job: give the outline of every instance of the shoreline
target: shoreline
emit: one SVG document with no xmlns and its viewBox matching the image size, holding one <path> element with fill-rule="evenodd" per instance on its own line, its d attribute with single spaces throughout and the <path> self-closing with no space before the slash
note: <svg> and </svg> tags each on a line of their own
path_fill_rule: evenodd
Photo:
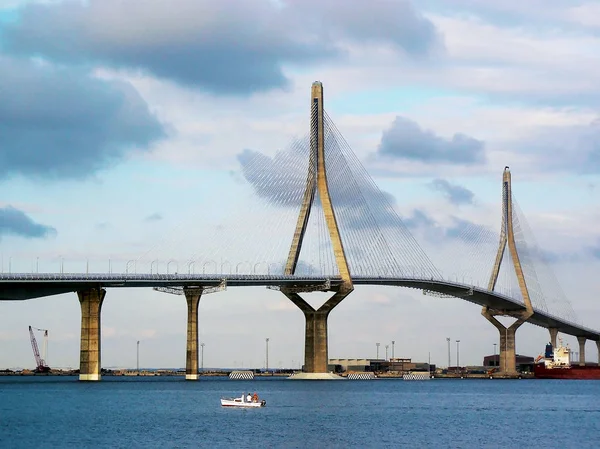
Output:
<svg viewBox="0 0 600 449">
<path fill-rule="evenodd" d="M 534 373 L 523 373 L 508 376 L 495 373 L 491 375 L 485 374 L 452 374 L 433 374 L 430 380 L 435 379 L 459 379 L 463 380 L 474 379 L 535 379 Z M 103 371 L 101 376 L 120 377 L 185 377 L 185 371 L 158 370 L 154 371 L 147 371 L 141 370 L 140 372 L 128 370 L 129 371 Z M 31 371 L 6 371 L 0 371 L 0 377 L 4 376 L 9 377 L 46 377 L 69 376 L 79 376 L 79 370 L 55 370 L 48 373 L 35 373 Z M 199 378 L 206 377 L 229 377 L 230 373 L 238 370 L 224 370 L 198 373 Z M 254 373 L 254 377 L 287 378 L 294 372 L 284 372 Z M 378 373 L 372 380 L 403 379 L 403 373 Z M 350 373 L 341 373 L 340 376 L 346 378 Z"/>
</svg>

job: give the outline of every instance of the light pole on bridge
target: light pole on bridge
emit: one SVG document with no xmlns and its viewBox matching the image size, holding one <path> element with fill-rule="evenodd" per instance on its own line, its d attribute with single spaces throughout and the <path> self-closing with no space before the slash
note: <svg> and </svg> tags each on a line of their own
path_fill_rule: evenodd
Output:
<svg viewBox="0 0 600 449">
<path fill-rule="evenodd" d="M 450 337 L 448 337 L 446 338 L 448 349 L 448 369 L 450 368 L 451 364 L 451 358 L 450 345 L 450 341 L 451 341 Z"/>
<path fill-rule="evenodd" d="M 388 351 L 389 345 L 385 345 L 386 355 L 386 362 L 388 359 Z"/>
</svg>

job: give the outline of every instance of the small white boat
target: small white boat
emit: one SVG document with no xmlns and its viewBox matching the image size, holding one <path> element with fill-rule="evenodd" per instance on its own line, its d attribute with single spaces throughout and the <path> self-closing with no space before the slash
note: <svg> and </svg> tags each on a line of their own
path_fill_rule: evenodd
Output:
<svg viewBox="0 0 600 449">
<path fill-rule="evenodd" d="M 249 399 L 245 394 L 238 398 L 221 398 L 220 400 L 222 406 L 235 407 L 243 407 L 247 408 L 262 407 L 266 406 L 266 400 L 260 400 L 256 394 Z"/>
</svg>

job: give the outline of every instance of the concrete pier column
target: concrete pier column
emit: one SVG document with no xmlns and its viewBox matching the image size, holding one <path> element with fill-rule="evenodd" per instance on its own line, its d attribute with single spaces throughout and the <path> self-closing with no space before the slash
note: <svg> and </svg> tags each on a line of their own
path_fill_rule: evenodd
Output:
<svg viewBox="0 0 600 449">
<path fill-rule="evenodd" d="M 499 329 L 500 337 L 500 352 L 499 356 L 500 360 L 500 371 L 509 374 L 517 374 L 516 365 L 516 346 L 515 341 L 516 329 L 508 328 L 504 327 L 503 331 Z"/>
<path fill-rule="evenodd" d="M 311 373 L 328 373 L 328 340 L 327 317 L 328 313 L 313 311 L 315 312 L 304 312 L 306 322 L 305 325 L 305 371 Z"/>
<path fill-rule="evenodd" d="M 498 329 L 500 335 L 499 372 L 508 375 L 517 375 L 516 364 L 516 331 L 529 317 L 526 312 L 522 318 L 517 319 L 511 326 L 507 327 L 498 321 L 492 313 L 486 307 L 482 311 L 482 315 Z"/>
<path fill-rule="evenodd" d="M 80 291 L 77 292 L 81 308 L 81 327 L 80 350 L 80 368 L 79 381 L 99 381 L 101 378 L 101 308 L 106 292 L 104 289 L 99 288 Z"/>
<path fill-rule="evenodd" d="M 198 362 L 199 358 L 198 343 L 198 311 L 199 303 L 202 293 L 202 288 L 184 288 L 184 292 L 187 304 L 187 335 L 186 358 L 186 380 L 197 380 L 199 376 L 198 373 Z"/>
<path fill-rule="evenodd" d="M 600 365 L 600 341 L 596 341 L 598 360 L 598 365 Z"/>
<path fill-rule="evenodd" d="M 328 331 L 327 322 L 328 316 L 332 309 L 342 301 L 352 290 L 349 289 L 336 292 L 333 296 L 316 310 L 302 298 L 297 293 L 282 289 L 282 292 L 304 313 L 305 319 L 305 336 L 304 377 L 297 377 L 295 378 L 316 379 L 332 379 L 341 377 L 329 373 L 328 366 L 329 362 L 328 353 Z"/>
<path fill-rule="evenodd" d="M 577 337 L 577 338 L 579 345 L 579 365 L 581 366 L 585 366 L 585 348 L 586 338 L 584 337 Z"/>
<path fill-rule="evenodd" d="M 557 347 L 557 345 L 558 329 L 556 328 L 549 328 L 550 336 L 550 341 L 554 349 L 555 348 Z"/>
</svg>

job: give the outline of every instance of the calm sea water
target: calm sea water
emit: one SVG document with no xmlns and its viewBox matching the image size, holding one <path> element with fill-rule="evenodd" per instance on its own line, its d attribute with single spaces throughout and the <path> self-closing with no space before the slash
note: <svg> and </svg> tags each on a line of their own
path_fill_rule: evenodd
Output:
<svg viewBox="0 0 600 449">
<path fill-rule="evenodd" d="M 258 379 L 251 381 L 235 381 L 224 378 L 210 378 L 188 383 L 181 378 L 139 378 L 105 377 L 100 383 L 80 383 L 74 377 L 0 377 L 0 448 L 38 447 L 107 448 L 271 447 L 290 448 L 408 447 L 413 448 L 502 448 L 525 447 L 568 448 L 600 448 L 600 381 L 516 380 L 456 380 L 441 379 L 426 381 L 379 380 L 367 381 L 295 381 L 284 379 Z M 251 410 L 222 408 L 219 402 L 220 396 L 237 396 L 246 391 L 256 392 L 268 402 L 265 408 Z"/>
</svg>

